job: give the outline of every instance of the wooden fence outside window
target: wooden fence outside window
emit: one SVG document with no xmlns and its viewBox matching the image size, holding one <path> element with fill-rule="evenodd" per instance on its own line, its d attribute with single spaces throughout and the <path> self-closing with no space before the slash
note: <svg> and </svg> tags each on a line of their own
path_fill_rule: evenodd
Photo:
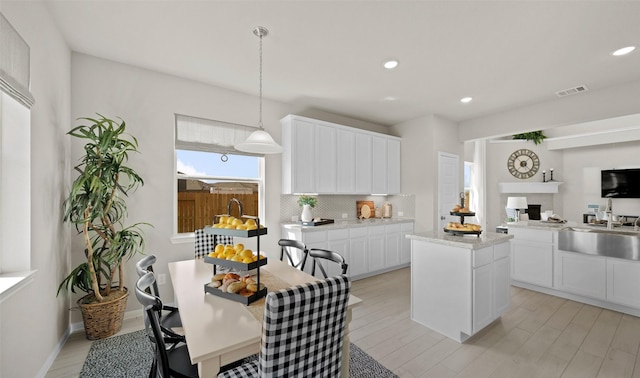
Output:
<svg viewBox="0 0 640 378">
<path fill-rule="evenodd" d="M 213 217 L 216 215 L 227 214 L 228 205 L 231 198 L 236 198 L 242 203 L 244 215 L 258 216 L 258 193 L 244 194 L 222 193 L 211 193 L 208 191 L 178 191 L 178 233 L 187 233 L 213 224 Z M 231 216 L 239 217 L 239 209 L 236 203 L 233 203 L 231 207 Z"/>
</svg>

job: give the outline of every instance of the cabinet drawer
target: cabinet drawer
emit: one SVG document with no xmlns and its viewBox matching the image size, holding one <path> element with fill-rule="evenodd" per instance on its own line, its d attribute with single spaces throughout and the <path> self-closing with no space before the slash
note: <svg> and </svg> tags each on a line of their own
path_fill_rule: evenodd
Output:
<svg viewBox="0 0 640 378">
<path fill-rule="evenodd" d="M 383 235 L 384 237 L 385 230 L 385 226 L 369 226 L 368 229 L 368 235 L 372 236 L 375 235 Z"/>
<path fill-rule="evenodd" d="M 366 227 L 357 227 L 353 228 L 350 228 L 349 233 L 350 231 L 350 237 L 352 238 L 365 237 L 368 235 L 368 228 Z"/>
<path fill-rule="evenodd" d="M 509 234 L 514 235 L 515 240 L 523 240 L 539 242 L 548 243 L 553 243 L 553 235 L 555 231 L 521 228 L 513 227 L 509 230 Z"/>
<path fill-rule="evenodd" d="M 349 237 L 349 229 L 347 228 L 343 228 L 345 229 L 341 229 L 331 230 L 327 231 L 328 235 L 328 240 L 331 241 L 337 240 L 348 239 Z"/>
<path fill-rule="evenodd" d="M 394 224 L 390 225 L 386 225 L 385 228 L 386 233 L 397 233 L 401 231 L 401 227 L 400 224 Z"/>
<path fill-rule="evenodd" d="M 473 267 L 479 267 L 491 263 L 493 260 L 493 247 L 488 247 L 480 249 L 473 251 Z"/>
<path fill-rule="evenodd" d="M 316 231 L 312 232 L 303 232 L 303 242 L 306 243 L 315 243 L 322 242 L 326 241 L 326 231 Z"/>
<path fill-rule="evenodd" d="M 502 243 L 494 245 L 493 247 L 494 251 L 493 256 L 494 260 L 498 260 L 505 257 L 509 256 L 510 250 L 510 244 L 511 243 L 507 242 L 506 243 Z"/>
</svg>

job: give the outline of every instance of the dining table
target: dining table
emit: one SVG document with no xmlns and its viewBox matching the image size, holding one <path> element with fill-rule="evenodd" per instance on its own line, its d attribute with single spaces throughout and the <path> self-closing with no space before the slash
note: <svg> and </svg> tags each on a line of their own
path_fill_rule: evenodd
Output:
<svg viewBox="0 0 640 378">
<path fill-rule="evenodd" d="M 248 305 L 205 292 L 204 286 L 210 282 L 213 275 L 213 265 L 200 258 L 168 263 L 170 276 L 174 291 L 174 297 L 178 307 L 188 350 L 192 363 L 197 364 L 200 378 L 216 377 L 221 367 L 259 352 L 260 348 L 265 298 L 260 299 Z M 269 259 L 266 265 L 260 266 L 260 278 L 270 292 L 288 287 L 315 281 L 319 279 L 276 259 Z M 342 377 L 349 377 L 349 326 L 352 316 L 352 307 L 361 302 L 360 298 L 350 295 L 345 326 L 342 360 Z"/>
</svg>

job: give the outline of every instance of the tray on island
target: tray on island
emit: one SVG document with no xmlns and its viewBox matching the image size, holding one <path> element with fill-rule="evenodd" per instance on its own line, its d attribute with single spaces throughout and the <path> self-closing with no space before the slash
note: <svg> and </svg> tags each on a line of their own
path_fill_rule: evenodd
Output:
<svg viewBox="0 0 640 378">
<path fill-rule="evenodd" d="M 455 216 L 475 216 L 475 212 L 456 212 L 452 211 L 451 210 L 450 215 Z"/>
<path fill-rule="evenodd" d="M 249 271 L 255 269 L 259 267 L 267 264 L 267 258 L 260 259 L 254 262 L 250 263 L 243 263 L 224 259 L 214 258 L 208 256 L 204 256 L 204 262 L 212 264 L 219 266 L 231 268 L 240 271 Z"/>
<path fill-rule="evenodd" d="M 467 230 L 460 230 L 448 229 L 445 227 L 443 232 L 451 234 L 455 236 L 472 235 L 476 235 L 478 238 L 482 232 L 482 230 L 475 231 Z"/>
<path fill-rule="evenodd" d="M 224 292 L 217 288 L 210 286 L 208 282 L 204 287 L 205 293 L 207 293 L 227 299 L 242 303 L 248 305 L 266 296 L 267 292 L 267 288 L 265 287 L 258 291 L 249 295 L 244 295 Z"/>
<path fill-rule="evenodd" d="M 335 220 L 331 219 L 314 219 L 314 220 L 306 222 L 302 221 L 297 222 L 303 226 L 317 226 L 329 224 L 333 224 Z"/>
</svg>

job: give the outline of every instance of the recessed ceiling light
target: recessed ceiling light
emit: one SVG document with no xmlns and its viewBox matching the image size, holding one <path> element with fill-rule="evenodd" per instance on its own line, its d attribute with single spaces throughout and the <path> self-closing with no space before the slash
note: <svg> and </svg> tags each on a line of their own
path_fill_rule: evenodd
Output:
<svg viewBox="0 0 640 378">
<path fill-rule="evenodd" d="M 460 98 L 460 102 L 464 103 L 468 103 L 472 101 L 472 97 L 465 97 L 461 99 Z"/>
<path fill-rule="evenodd" d="M 399 63 L 397 60 L 389 60 L 384 63 L 384 67 L 387 69 L 393 69 L 397 67 Z"/>
<path fill-rule="evenodd" d="M 383 101 L 396 101 L 397 99 L 397 97 L 391 96 L 387 96 L 383 98 Z"/>
<path fill-rule="evenodd" d="M 617 50 L 612 53 L 612 55 L 616 56 L 620 56 L 628 54 L 635 50 L 636 47 L 634 46 L 629 46 Z"/>
</svg>

